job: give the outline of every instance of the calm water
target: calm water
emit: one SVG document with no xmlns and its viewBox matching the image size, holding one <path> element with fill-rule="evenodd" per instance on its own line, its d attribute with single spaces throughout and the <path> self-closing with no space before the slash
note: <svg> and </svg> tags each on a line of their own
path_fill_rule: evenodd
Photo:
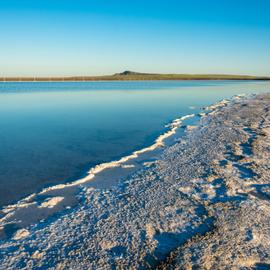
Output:
<svg viewBox="0 0 270 270">
<path fill-rule="evenodd" d="M 266 82 L 228 82 L 191 81 L 187 82 L 175 81 L 162 81 L 158 82 L 103 82 L 49 83 L 0 83 L 0 206 L 12 203 L 47 186 L 74 180 L 80 177 L 91 167 L 97 164 L 110 161 L 152 144 L 156 137 L 165 130 L 165 125 L 177 117 L 201 111 L 201 107 L 214 103 L 219 100 L 236 94 L 265 92 L 270 90 L 270 85 Z"/>
</svg>

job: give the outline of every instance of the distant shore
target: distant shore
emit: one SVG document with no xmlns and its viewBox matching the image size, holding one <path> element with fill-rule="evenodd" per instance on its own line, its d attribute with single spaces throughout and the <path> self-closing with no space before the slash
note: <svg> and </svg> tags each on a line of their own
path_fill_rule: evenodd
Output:
<svg viewBox="0 0 270 270">
<path fill-rule="evenodd" d="M 93 81 L 144 81 L 173 80 L 270 80 L 270 76 L 257 76 L 243 75 L 211 74 L 161 74 L 141 73 L 129 71 L 124 71 L 124 72 L 111 75 L 95 76 L 82 76 L 50 77 L 0 77 L 0 82 L 70 82 Z"/>
</svg>

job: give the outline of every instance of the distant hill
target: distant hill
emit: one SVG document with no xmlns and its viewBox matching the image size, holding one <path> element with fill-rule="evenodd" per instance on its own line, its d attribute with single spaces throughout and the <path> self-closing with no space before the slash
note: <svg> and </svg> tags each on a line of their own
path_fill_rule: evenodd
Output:
<svg viewBox="0 0 270 270">
<path fill-rule="evenodd" d="M 131 71 L 127 71 L 129 70 L 125 71 L 121 73 L 115 73 L 114 76 L 133 76 L 137 75 L 135 76 L 140 76 L 144 75 L 145 76 L 153 75 L 157 75 L 159 74 L 144 73 L 137 72 Z"/>
<path fill-rule="evenodd" d="M 239 75 L 214 74 L 165 74 L 147 73 L 143 73 L 126 70 L 126 71 L 120 73 L 116 73 L 112 75 L 96 76 L 81 76 L 59 77 L 1 77 L 0 81 L 11 81 L 9 82 L 16 81 L 32 81 L 30 82 L 39 81 L 121 81 L 152 80 L 270 80 L 270 77 L 259 76 Z"/>
</svg>

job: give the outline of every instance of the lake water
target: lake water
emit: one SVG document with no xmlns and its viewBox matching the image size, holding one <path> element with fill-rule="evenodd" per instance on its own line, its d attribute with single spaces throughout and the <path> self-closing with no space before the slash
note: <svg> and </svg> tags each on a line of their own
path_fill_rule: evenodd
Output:
<svg viewBox="0 0 270 270">
<path fill-rule="evenodd" d="M 266 92 L 270 90 L 269 82 L 219 81 L 160 81 L 156 82 L 86 82 L 32 83 L 0 83 L 0 206 L 13 203 L 30 194 L 41 190 L 42 188 L 72 181 L 84 176 L 87 170 L 95 165 L 114 160 L 150 145 L 154 142 L 156 138 L 166 130 L 166 125 L 176 118 L 186 115 L 200 112 L 202 107 L 237 94 Z"/>
</svg>

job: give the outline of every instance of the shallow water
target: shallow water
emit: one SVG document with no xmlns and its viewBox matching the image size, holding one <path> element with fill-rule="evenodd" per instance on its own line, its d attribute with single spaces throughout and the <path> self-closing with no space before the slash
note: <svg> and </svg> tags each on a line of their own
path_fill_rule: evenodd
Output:
<svg viewBox="0 0 270 270">
<path fill-rule="evenodd" d="M 174 119 L 187 114 L 199 113 L 202 107 L 209 105 L 221 99 L 244 93 L 255 93 L 269 91 L 269 82 L 197 81 L 160 81 L 156 82 L 105 82 L 19 83 L 0 83 L 0 207 L 14 202 L 45 187 L 74 180 L 84 176 L 87 170 L 95 165 L 117 159 L 152 144 L 157 137 L 167 129 L 165 125 Z"/>
</svg>

